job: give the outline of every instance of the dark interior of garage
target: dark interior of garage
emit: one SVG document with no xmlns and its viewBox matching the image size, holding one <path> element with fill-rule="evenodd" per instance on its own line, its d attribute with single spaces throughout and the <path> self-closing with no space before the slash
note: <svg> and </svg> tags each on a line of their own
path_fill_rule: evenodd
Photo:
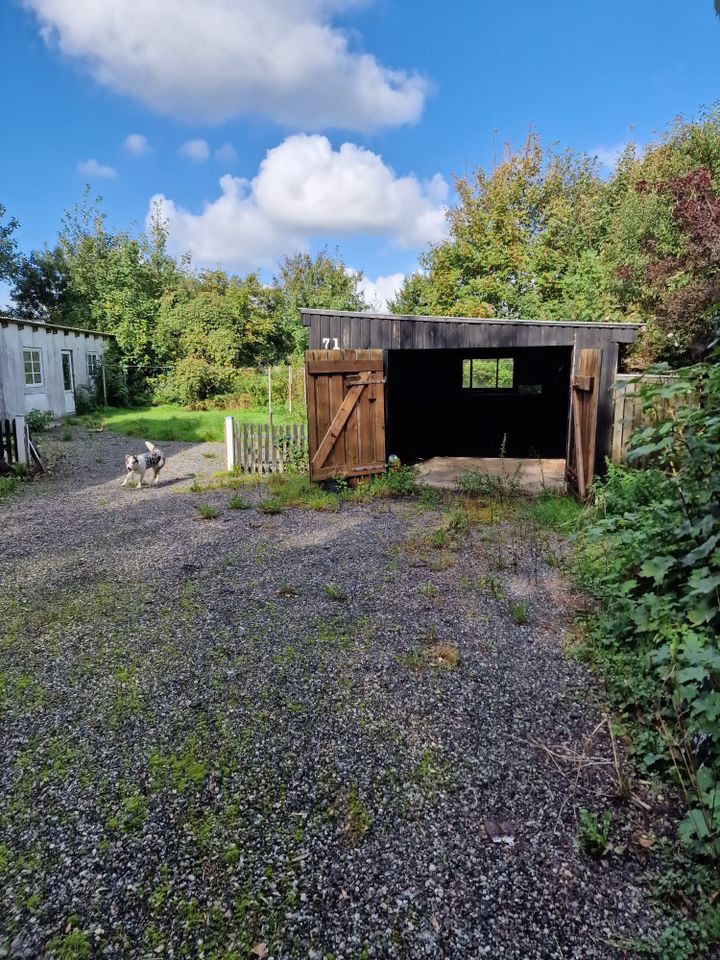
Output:
<svg viewBox="0 0 720 960">
<path fill-rule="evenodd" d="M 386 402 L 387 452 L 398 455 L 403 462 L 414 462 L 437 456 L 560 458 L 565 457 L 568 422 L 572 349 L 567 347 L 520 348 L 457 350 L 389 350 L 387 356 Z"/>
</svg>

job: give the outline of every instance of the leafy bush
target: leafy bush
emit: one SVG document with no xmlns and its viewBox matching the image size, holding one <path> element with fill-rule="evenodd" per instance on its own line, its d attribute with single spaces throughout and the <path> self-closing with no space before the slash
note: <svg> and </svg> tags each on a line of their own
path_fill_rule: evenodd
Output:
<svg viewBox="0 0 720 960">
<path fill-rule="evenodd" d="M 82 385 L 76 388 L 74 395 L 75 405 L 75 413 L 80 416 L 93 413 L 97 410 L 97 401 L 94 392 Z"/>
<path fill-rule="evenodd" d="M 52 411 L 45 411 L 34 408 L 27 413 L 25 418 L 27 426 L 31 433 L 41 433 L 48 430 L 53 420 L 54 415 Z"/>
<path fill-rule="evenodd" d="M 579 568 L 587 585 L 601 602 L 602 614 L 592 631 L 593 653 L 606 674 L 613 699 L 645 732 L 636 738 L 645 765 L 668 770 L 681 788 L 688 810 L 679 830 L 683 843 L 705 854 L 720 855 L 720 507 L 720 363 L 703 363 L 680 371 L 677 380 L 643 388 L 644 404 L 649 416 L 664 402 L 675 401 L 673 414 L 639 432 L 631 442 L 630 462 L 642 459 L 649 467 L 642 471 L 611 466 L 606 481 L 595 489 L 595 507 L 580 537 L 582 564 Z"/>
<path fill-rule="evenodd" d="M 95 379 L 96 401 L 100 404 L 105 402 L 104 389 L 107 393 L 107 402 L 108 406 L 127 407 L 131 402 L 139 404 L 147 390 L 145 382 L 137 368 L 132 368 L 133 374 L 130 384 L 122 363 L 122 356 L 116 343 L 112 342 L 106 345 L 102 360 L 105 378 L 105 387 L 103 390 L 103 377 L 101 372 Z"/>
<path fill-rule="evenodd" d="M 179 360 L 170 374 L 157 383 L 153 398 L 156 403 L 171 403 L 175 402 L 185 405 L 189 405 L 215 395 L 231 392 L 233 384 L 233 371 L 218 367 L 199 357 L 189 356 Z"/>
</svg>

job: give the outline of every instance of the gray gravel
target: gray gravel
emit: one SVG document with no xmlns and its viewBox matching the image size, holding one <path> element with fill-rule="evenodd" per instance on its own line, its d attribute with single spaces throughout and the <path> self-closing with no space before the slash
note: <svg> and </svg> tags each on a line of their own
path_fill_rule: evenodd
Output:
<svg viewBox="0 0 720 960">
<path fill-rule="evenodd" d="M 212 958 L 222 960 L 265 955 L 278 958 L 609 958 L 626 956 L 618 941 L 647 935 L 655 921 L 641 880 L 651 854 L 636 839 L 659 824 L 638 824 L 633 807 L 618 802 L 610 744 L 602 729 L 586 744 L 602 717 L 596 681 L 561 651 L 574 599 L 552 565 L 547 541 L 504 524 L 481 522 L 446 551 L 412 545 L 446 522 L 445 514 L 416 502 L 377 502 L 324 514 L 293 509 L 274 516 L 228 508 L 229 491 L 191 493 L 192 478 L 222 467 L 221 445 L 162 444 L 169 459 L 157 489 L 120 489 L 123 454 L 142 445 L 107 433 L 78 432 L 72 443 L 44 442 L 53 473 L 0 505 L 4 532 L 1 570 L 5 627 L 0 644 L 0 957 Z M 579 847 L 577 812 L 613 809 L 612 844 L 618 850 L 594 861 Z M 426 643 L 454 645 L 460 657 L 456 669 L 441 669 L 423 657 Z M 514 846 L 492 843 L 483 828 L 485 819 L 514 823 Z M 528 624 L 517 625 L 508 608 L 525 598 Z M 581 768 L 561 756 L 582 751 L 600 761 Z M 198 520 L 199 502 L 222 509 L 216 520 Z M 326 585 L 335 583 L 347 599 L 329 597 Z M 244 494 L 253 502 L 263 496 L 259 486 Z"/>
</svg>

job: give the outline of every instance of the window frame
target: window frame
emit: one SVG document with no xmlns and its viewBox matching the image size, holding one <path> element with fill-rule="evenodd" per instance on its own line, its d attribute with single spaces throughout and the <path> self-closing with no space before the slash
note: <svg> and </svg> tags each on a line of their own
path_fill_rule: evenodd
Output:
<svg viewBox="0 0 720 960">
<path fill-rule="evenodd" d="M 492 357 L 463 357 L 461 371 L 461 384 L 462 390 L 478 393 L 506 395 L 510 393 L 517 393 L 517 385 L 515 377 L 515 356 L 500 355 Z M 486 362 L 495 363 L 495 386 L 474 385 L 473 367 L 476 362 Z M 501 361 L 509 361 L 512 365 L 512 384 L 508 386 L 500 386 L 499 365 Z M 470 384 L 465 384 L 465 363 L 470 363 Z"/>
<path fill-rule="evenodd" d="M 31 346 L 22 346 L 23 362 L 23 367 L 25 379 L 25 388 L 32 388 L 44 386 L 44 365 L 42 353 L 42 348 Z M 26 364 L 26 355 L 30 354 L 30 373 L 33 378 L 32 382 L 28 382 L 28 372 Z M 33 356 L 35 353 L 38 359 L 37 366 L 37 370 L 40 380 L 35 380 L 36 371 Z"/>
<path fill-rule="evenodd" d="M 72 349 L 62 349 L 60 352 L 61 366 L 61 373 L 64 393 L 74 393 L 76 387 L 76 383 L 74 367 L 74 358 Z M 66 356 L 68 360 L 68 369 L 70 386 L 66 386 L 65 369 L 65 360 Z"/>
<path fill-rule="evenodd" d="M 96 378 L 100 373 L 101 369 L 101 354 L 89 352 L 86 355 L 86 369 L 88 380 L 92 380 L 94 382 Z M 91 365 L 91 358 L 93 362 Z"/>
</svg>

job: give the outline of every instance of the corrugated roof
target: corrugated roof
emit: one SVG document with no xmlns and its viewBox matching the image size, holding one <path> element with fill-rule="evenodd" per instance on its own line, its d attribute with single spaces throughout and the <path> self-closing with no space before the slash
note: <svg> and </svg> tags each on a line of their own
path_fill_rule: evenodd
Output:
<svg viewBox="0 0 720 960">
<path fill-rule="evenodd" d="M 60 325 L 51 324 L 33 320 L 0 315 L 0 325 L 5 326 L 12 324 L 22 327 L 28 326 L 35 330 L 39 329 L 53 331 L 53 330 L 60 331 L 67 333 L 74 333 L 115 339 L 115 335 L 104 331 Z"/>
</svg>

